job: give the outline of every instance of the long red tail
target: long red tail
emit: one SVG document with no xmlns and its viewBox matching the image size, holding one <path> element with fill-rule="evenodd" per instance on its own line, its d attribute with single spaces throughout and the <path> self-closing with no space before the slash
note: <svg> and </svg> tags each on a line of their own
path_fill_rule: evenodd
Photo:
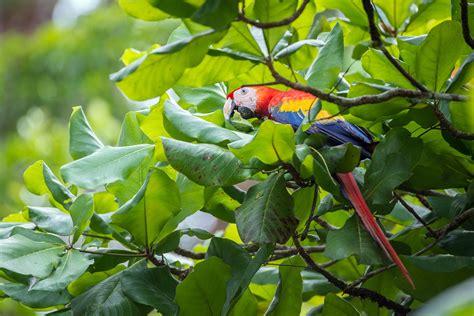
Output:
<svg viewBox="0 0 474 316">
<path fill-rule="evenodd" d="M 398 266 L 403 275 L 413 288 L 415 288 L 414 283 L 410 276 L 408 271 L 393 248 L 374 218 L 368 207 L 366 202 L 361 193 L 352 173 L 337 173 L 336 176 L 339 179 L 348 198 L 354 207 L 362 222 L 370 234 L 376 241 L 384 251 L 389 258 Z"/>
</svg>

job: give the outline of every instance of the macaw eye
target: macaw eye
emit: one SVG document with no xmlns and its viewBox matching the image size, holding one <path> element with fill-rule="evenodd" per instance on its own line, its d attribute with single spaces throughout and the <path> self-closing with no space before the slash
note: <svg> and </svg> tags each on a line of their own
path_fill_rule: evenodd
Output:
<svg viewBox="0 0 474 316">
<path fill-rule="evenodd" d="M 241 91 L 242 94 L 246 94 L 248 91 L 248 89 L 244 88 L 242 88 Z"/>
</svg>

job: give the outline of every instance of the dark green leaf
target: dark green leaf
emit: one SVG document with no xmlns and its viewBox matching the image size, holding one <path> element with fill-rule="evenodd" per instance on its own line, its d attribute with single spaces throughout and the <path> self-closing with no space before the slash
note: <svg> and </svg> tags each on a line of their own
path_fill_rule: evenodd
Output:
<svg viewBox="0 0 474 316">
<path fill-rule="evenodd" d="M 154 146 L 146 144 L 123 147 L 106 147 L 88 156 L 65 165 L 61 169 L 61 173 L 65 181 L 86 189 L 95 189 L 103 185 L 128 178 L 133 171 L 139 166 L 141 162 L 152 154 Z"/>
<path fill-rule="evenodd" d="M 91 195 L 87 194 L 83 194 L 77 198 L 71 206 L 70 211 L 71 216 L 72 220 L 74 233 L 73 242 L 74 243 L 79 239 L 84 231 L 87 227 L 90 220 L 94 212 L 94 208 L 93 199 Z"/>
<path fill-rule="evenodd" d="M 234 155 L 228 151 L 214 145 L 200 144 L 193 144 L 170 139 L 168 138 L 162 138 L 163 145 L 165 149 L 166 156 L 171 165 L 178 171 L 185 175 L 194 182 L 206 186 L 225 186 L 239 183 L 246 179 L 252 174 L 252 170 L 246 169 Z"/>
<path fill-rule="evenodd" d="M 201 24 L 209 26 L 215 29 L 220 29 L 226 27 L 237 17 L 239 0 L 206 0 L 204 4 L 193 14 L 191 18 L 192 20 Z"/>
<path fill-rule="evenodd" d="M 60 291 L 56 292 L 37 290 L 31 290 L 29 285 L 27 284 L 8 282 L 3 282 L 0 278 L 0 290 L 4 292 L 13 299 L 23 304 L 32 308 L 48 308 L 52 306 L 58 306 L 67 304 L 71 299 L 71 295 L 65 290 Z"/>
<path fill-rule="evenodd" d="M 76 160 L 89 155 L 100 149 L 104 147 L 103 143 L 97 137 L 89 124 L 85 115 L 82 109 L 79 105 L 78 107 L 73 107 L 73 111 L 70 118 L 69 125 L 69 151 L 72 158 Z"/>
<path fill-rule="evenodd" d="M 271 174 L 267 180 L 250 188 L 242 205 L 236 211 L 236 220 L 240 236 L 246 242 L 253 242 L 261 244 L 278 242 L 279 243 L 285 243 L 291 236 L 296 228 L 298 221 L 295 217 L 293 211 L 293 202 L 286 188 L 283 174 Z"/>
<path fill-rule="evenodd" d="M 329 293 L 331 294 L 326 295 L 324 303 L 323 311 L 322 315 L 325 316 L 339 315 L 342 316 L 359 316 L 360 314 L 348 301 L 344 299 L 339 297 L 335 294 Z"/>
</svg>

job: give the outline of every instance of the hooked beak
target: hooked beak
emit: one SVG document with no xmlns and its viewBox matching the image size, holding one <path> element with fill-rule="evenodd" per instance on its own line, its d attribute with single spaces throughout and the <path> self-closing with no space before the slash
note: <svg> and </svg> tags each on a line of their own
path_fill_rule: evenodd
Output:
<svg viewBox="0 0 474 316">
<path fill-rule="evenodd" d="M 236 106 L 236 105 L 233 99 L 229 98 L 228 98 L 225 103 L 224 107 L 223 108 L 224 117 L 226 121 L 229 121 L 232 116 L 233 116 Z"/>
</svg>

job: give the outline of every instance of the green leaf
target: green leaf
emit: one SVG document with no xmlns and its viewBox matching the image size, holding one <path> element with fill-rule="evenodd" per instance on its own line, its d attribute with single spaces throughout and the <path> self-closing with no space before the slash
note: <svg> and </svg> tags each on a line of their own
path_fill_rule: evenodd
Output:
<svg viewBox="0 0 474 316">
<path fill-rule="evenodd" d="M 163 145 L 165 149 L 166 156 L 170 164 L 177 170 L 194 182 L 206 186 L 227 186 L 242 182 L 252 174 L 252 170 L 246 169 L 232 153 L 217 146 L 205 144 L 193 144 L 166 138 L 162 138 Z"/>
<path fill-rule="evenodd" d="M 180 99 L 180 103 L 183 101 L 196 107 L 197 111 L 201 113 L 205 113 L 212 112 L 218 110 L 222 110 L 222 106 L 225 102 L 226 96 L 220 85 L 212 85 L 208 86 L 200 87 L 196 88 L 194 87 L 176 86 L 173 88 L 174 92 L 178 95 Z"/>
<path fill-rule="evenodd" d="M 126 268 L 122 265 L 118 264 L 113 266 L 115 267 L 109 270 L 96 272 L 92 273 L 88 271 L 72 282 L 68 285 L 67 289 L 70 294 L 74 296 L 78 296 L 91 288 L 100 282 L 121 271 Z M 107 260 L 110 260 L 110 256 L 108 256 Z"/>
<path fill-rule="evenodd" d="M 348 301 L 334 294 L 331 293 L 327 295 L 326 294 L 324 304 L 322 316 L 327 316 L 338 315 L 343 316 L 359 316 L 360 314 Z"/>
<path fill-rule="evenodd" d="M 147 268 L 146 260 L 142 260 L 122 273 L 121 281 L 124 293 L 135 302 L 139 304 L 151 306 L 161 313 L 165 316 L 170 315 L 176 315 L 178 311 L 178 307 L 174 301 L 174 299 L 178 282 L 172 277 L 167 267 L 161 267 Z"/>
<path fill-rule="evenodd" d="M 271 174 L 265 181 L 250 188 L 242 205 L 236 211 L 236 221 L 239 233 L 244 242 L 254 242 L 259 244 L 270 243 L 284 243 L 290 238 L 297 226 L 298 221 L 294 215 L 293 208 L 293 202 L 289 193 L 288 193 L 284 179 L 284 174 Z"/>
<path fill-rule="evenodd" d="M 0 267 L 16 273 L 27 275 L 32 275 L 39 278 L 45 278 L 49 276 L 60 261 L 60 256 L 64 253 L 65 247 L 65 243 L 54 243 L 43 241 L 34 241 L 24 236 L 17 234 L 19 235 L 14 235 L 7 239 L 0 240 Z"/>
<path fill-rule="evenodd" d="M 74 232 L 73 243 L 75 243 L 81 236 L 84 231 L 87 227 L 94 212 L 94 205 L 92 196 L 88 194 L 83 194 L 76 199 L 70 208 L 70 212 L 72 220 Z"/>
<path fill-rule="evenodd" d="M 137 304 L 124 293 L 121 280 L 123 272 L 120 272 L 99 283 L 87 291 L 76 297 L 71 302 L 71 306 L 73 314 L 82 315 L 126 315 L 137 316 L 147 314 L 151 309 Z"/>
<path fill-rule="evenodd" d="M 118 72 L 110 76 L 111 80 L 115 81 L 123 93 L 132 100 L 147 100 L 161 95 L 174 85 L 183 74 L 186 68 L 197 66 L 199 64 L 206 53 L 209 45 L 219 39 L 223 34 L 212 31 L 208 31 L 174 42 L 153 50 L 142 57 L 123 68 Z"/>
<path fill-rule="evenodd" d="M 223 145 L 234 141 L 239 140 L 243 137 L 247 138 L 245 134 L 237 134 L 237 133 L 206 121 L 193 115 L 176 104 L 170 101 L 166 101 L 164 109 L 164 123 L 167 130 L 173 137 L 185 140 L 196 140 L 202 143 L 220 144 Z M 186 137 L 179 137 L 180 134 Z M 178 130 L 178 134 L 173 132 Z M 173 127 L 170 130 L 169 126 Z"/>
<path fill-rule="evenodd" d="M 159 21 L 168 18 L 170 15 L 154 7 L 146 0 L 118 0 L 118 4 L 125 12 L 131 16 L 141 20 L 148 21 Z"/>
<path fill-rule="evenodd" d="M 89 155 L 104 147 L 103 143 L 97 137 L 89 124 L 81 106 L 73 107 L 73 109 L 69 123 L 69 152 L 72 158 L 76 160 Z"/>
<path fill-rule="evenodd" d="M 52 233 L 54 233 L 63 236 L 68 236 L 72 234 L 73 230 L 73 224 L 69 215 L 63 212 L 58 209 L 49 207 L 33 207 L 28 207 L 28 212 L 30 220 L 34 223 L 40 228 Z"/>
<path fill-rule="evenodd" d="M 320 151 L 326 162 L 331 173 L 347 173 L 352 171 L 359 164 L 360 158 L 360 148 L 355 146 L 350 143 L 346 143 L 346 144 L 324 148 Z"/>
<path fill-rule="evenodd" d="M 417 12 L 411 16 L 409 21 L 406 27 L 406 33 L 415 35 L 419 35 L 428 33 L 432 28 L 446 20 L 450 19 L 451 0 L 433 0 L 420 3 L 417 7 Z"/>
<path fill-rule="evenodd" d="M 42 195 L 47 194 L 51 204 L 57 207 L 67 207 L 70 203 L 74 196 L 59 180 L 52 172 L 45 162 L 41 160 L 39 160 L 26 169 L 23 175 L 25 186 L 30 192 L 36 195 Z"/>
<path fill-rule="evenodd" d="M 220 219 L 221 219 L 229 223 L 235 223 L 235 209 L 240 206 L 240 203 L 227 194 L 222 188 L 213 187 L 209 187 L 204 190 L 205 203 L 204 207 L 202 211 L 209 213 Z"/>
<path fill-rule="evenodd" d="M 0 279 L 0 290 L 10 297 L 14 300 L 32 308 L 49 308 L 52 306 L 58 306 L 67 304 L 71 299 L 71 295 L 65 290 L 60 291 L 56 292 L 37 290 L 31 290 L 29 284 L 17 283 L 10 282 Z"/>
<path fill-rule="evenodd" d="M 275 59 L 279 59 L 287 57 L 291 55 L 300 49 L 301 47 L 306 46 L 323 47 L 326 43 L 320 40 L 310 39 L 304 39 L 306 40 L 301 40 L 289 45 L 278 52 L 274 57 Z"/>
<path fill-rule="evenodd" d="M 280 279 L 277 288 L 275 296 L 265 314 L 267 316 L 299 315 L 301 310 L 302 302 L 303 281 L 301 275 L 301 271 L 303 270 L 304 262 L 300 257 L 295 257 L 285 260 L 279 270 Z M 297 268 L 293 266 L 302 266 Z M 284 266 L 285 264 L 291 266 Z"/>
<path fill-rule="evenodd" d="M 122 124 L 119 138 L 117 146 L 129 146 L 142 144 L 147 143 L 153 143 L 143 132 L 140 127 L 146 118 L 143 114 L 136 112 L 131 111 L 126 114 Z"/>
<path fill-rule="evenodd" d="M 292 127 L 287 124 L 277 124 L 270 120 L 267 120 L 261 124 L 257 133 L 252 139 L 245 139 L 233 142 L 229 146 L 230 150 L 245 164 L 250 164 L 251 160 L 255 158 L 268 165 L 274 165 L 283 162 L 288 162 L 292 160 L 295 144 L 294 133 Z"/>
<path fill-rule="evenodd" d="M 296 11 L 298 1 L 296 0 L 285 1 L 273 0 L 256 0 L 254 6 L 253 10 L 253 14 L 258 21 L 263 22 L 267 22 L 278 21 L 290 17 L 292 12 Z M 284 27 L 279 27 L 267 29 L 263 30 L 266 45 L 271 52 L 283 35 L 288 28 L 288 26 L 282 26 Z"/>
<path fill-rule="evenodd" d="M 325 45 L 319 50 L 318 55 L 307 71 L 305 78 L 310 86 L 320 89 L 330 89 L 335 85 L 338 79 L 338 76 L 342 69 L 344 52 L 343 33 L 342 29 L 339 24 L 336 24 L 329 34 Z"/>
<path fill-rule="evenodd" d="M 176 230 L 160 240 L 155 247 L 155 251 L 160 254 L 171 252 L 176 249 L 179 245 L 182 236 L 186 235 L 192 237 L 196 237 L 202 240 L 211 239 L 214 235 L 204 230 L 200 229 L 193 229 L 189 228 L 187 229 Z"/>
<path fill-rule="evenodd" d="M 321 5 L 326 8 L 336 9 L 340 11 L 349 19 L 351 24 L 354 24 L 358 26 L 367 27 L 367 17 L 364 11 L 361 1 L 349 0 L 322 0 L 318 2 L 318 5 Z"/>
<path fill-rule="evenodd" d="M 383 11 L 391 26 L 397 31 L 402 27 L 404 23 L 412 13 L 410 7 L 417 1 L 411 0 L 376 0 L 374 2 L 378 8 L 379 8 Z"/>
<path fill-rule="evenodd" d="M 398 87 L 413 89 L 413 87 L 409 81 L 397 70 L 383 54 L 383 53 L 377 50 L 369 48 L 363 55 L 361 58 L 362 65 L 365 71 L 369 73 L 372 78 L 382 80 L 386 82 L 394 85 Z M 406 68 L 405 64 L 400 61 L 396 61 L 404 68 Z"/>
<path fill-rule="evenodd" d="M 0 222 L 0 239 L 8 238 L 11 234 L 12 230 L 16 228 L 17 227 L 21 227 L 27 229 L 33 229 L 36 227 L 35 224 L 28 222 Z"/>
<path fill-rule="evenodd" d="M 451 232 L 439 242 L 439 247 L 445 250 L 449 253 L 456 256 L 467 256 L 474 257 L 474 250 L 471 246 L 474 242 L 474 232 L 466 230 L 456 230 Z"/>
<path fill-rule="evenodd" d="M 410 133 L 406 130 L 401 128 L 396 128 L 387 133 L 385 137 L 376 147 L 372 157 L 372 161 L 365 175 L 364 197 L 375 204 L 384 204 L 389 202 L 392 198 L 392 191 L 401 184 L 411 177 L 414 169 L 420 159 L 423 149 L 423 142 L 418 138 L 411 137 Z"/>
<path fill-rule="evenodd" d="M 195 265 L 194 271 L 182 282 L 178 286 L 176 290 L 176 301 L 179 306 L 181 316 L 193 315 L 221 315 L 222 308 L 225 301 L 226 285 L 231 276 L 230 267 L 217 257 L 211 257 Z"/>
<path fill-rule="evenodd" d="M 112 217 L 113 223 L 125 229 L 131 233 L 134 241 L 144 246 L 151 245 L 168 234 L 176 228 L 177 224 L 192 212 L 187 213 L 181 212 L 181 201 L 179 191 L 175 182 L 169 178 L 165 172 L 157 168 L 149 174 L 142 187 L 132 199 L 133 202 L 127 203 L 120 207 Z"/>
<path fill-rule="evenodd" d="M 338 230 L 329 232 L 327 237 L 326 248 L 323 254 L 332 259 L 343 259 L 353 255 L 355 255 L 359 263 L 368 265 L 375 264 L 382 264 L 384 258 L 375 242 L 359 221 L 356 215 L 354 215 L 349 219 L 348 219 L 342 228 Z"/>
<path fill-rule="evenodd" d="M 188 1 L 180 0 L 177 1 L 173 0 L 147 0 L 152 6 L 177 17 L 189 17 L 197 10 L 198 6 L 201 2 L 194 2 L 189 3 Z"/>
<path fill-rule="evenodd" d="M 54 270 L 52 274 L 36 283 L 31 287 L 34 290 L 57 291 L 65 289 L 69 284 L 83 274 L 87 269 L 93 262 L 93 261 L 85 258 L 79 251 L 75 250 L 68 250 L 67 253 L 62 256 L 60 261 L 58 265 Z"/>
<path fill-rule="evenodd" d="M 467 53 L 467 46 L 463 39 L 461 27 L 459 23 L 451 21 L 446 21 L 433 28 L 421 45 L 416 56 L 416 70 L 417 78 L 422 83 L 426 85 L 429 90 L 440 91 L 446 87 L 446 82 L 454 68 L 456 62 L 463 53 Z M 452 45 L 445 45 L 449 42 Z"/>
<path fill-rule="evenodd" d="M 215 29 L 221 29 L 228 26 L 237 17 L 239 0 L 206 0 L 204 4 L 192 15 L 191 19 L 196 22 L 205 25 L 209 26 Z"/>
<path fill-rule="evenodd" d="M 274 248 L 272 244 L 263 245 L 258 251 L 253 259 L 251 257 L 246 250 L 231 240 L 214 237 L 211 241 L 208 249 L 207 256 L 208 258 L 214 256 L 221 258 L 225 263 L 231 267 L 232 276 L 227 283 L 226 292 L 226 299 L 222 311 L 222 315 L 226 315 L 233 307 L 237 308 L 239 298 L 241 298 L 245 293 L 254 275 L 265 262 L 272 253 Z"/>
<path fill-rule="evenodd" d="M 152 154 L 154 146 L 146 144 L 123 147 L 106 147 L 88 156 L 64 165 L 61 169 L 61 173 L 65 181 L 86 189 L 95 189 L 103 185 L 128 178 L 133 171 L 139 166 L 141 162 Z"/>
</svg>

